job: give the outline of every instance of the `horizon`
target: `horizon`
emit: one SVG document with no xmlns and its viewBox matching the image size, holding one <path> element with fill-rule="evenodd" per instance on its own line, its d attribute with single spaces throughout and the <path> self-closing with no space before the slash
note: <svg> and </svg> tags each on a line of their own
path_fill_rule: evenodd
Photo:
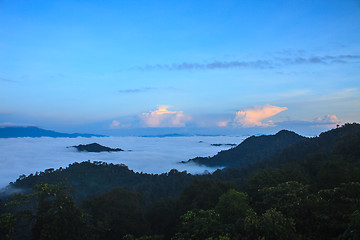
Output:
<svg viewBox="0 0 360 240">
<path fill-rule="evenodd" d="M 81 138 L 116 137 L 151 137 L 155 138 L 180 137 L 219 137 L 223 136 L 234 137 L 245 137 L 265 135 L 275 135 L 280 132 L 283 131 L 293 132 L 301 136 L 308 137 L 314 137 L 318 136 L 322 133 L 330 131 L 336 128 L 342 127 L 347 124 L 360 124 L 353 121 L 353 123 L 347 123 L 333 127 L 328 125 L 329 128 L 324 129 L 316 134 L 304 134 L 293 130 L 276 128 L 269 129 L 269 131 L 260 131 L 256 132 L 252 131 L 252 133 L 248 132 L 242 132 L 244 133 L 236 132 L 225 134 L 223 131 L 223 134 L 215 133 L 211 134 L 207 132 L 203 133 L 191 132 L 192 133 L 187 132 L 177 131 L 177 128 L 163 128 L 159 131 L 158 129 L 151 129 L 147 128 L 137 129 L 132 129 L 128 132 L 123 132 L 119 133 L 109 132 L 114 134 L 112 135 L 108 135 L 90 132 L 59 132 L 52 129 L 45 129 L 35 125 L 26 125 L 4 124 L 0 124 L 0 128 L 33 128 L 52 132 L 56 134 L 79 134 L 79 136 L 35 136 L 37 137 L 26 136 L 12 137 L 0 136 L 0 138 L 21 138 L 25 137 L 36 138 L 48 137 L 53 138 Z M 26 133 L 19 132 L 19 135 Z M 321 129 L 317 129 L 318 131 Z"/>
<path fill-rule="evenodd" d="M 0 9 L 0 32 L 0 126 L 13 125 L 31 125 L 59 132 L 100 134 L 112 136 L 180 134 L 197 135 L 240 135 L 273 134 L 283 129 L 289 130 L 305 136 L 315 135 L 348 122 L 360 122 L 360 34 L 360 4 L 357 0 L 308 2 L 300 1 L 209 1 L 205 4 L 195 2 L 155 1 L 103 1 L 46 2 L 38 0 L 30 2 L 20 1 L 1 1 Z"/>
</svg>

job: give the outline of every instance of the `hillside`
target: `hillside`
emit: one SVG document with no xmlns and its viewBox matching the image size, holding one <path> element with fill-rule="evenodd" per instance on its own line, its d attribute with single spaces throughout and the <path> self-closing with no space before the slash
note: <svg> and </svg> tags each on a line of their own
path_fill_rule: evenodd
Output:
<svg viewBox="0 0 360 240">
<path fill-rule="evenodd" d="M 66 137 L 70 138 L 83 137 L 104 137 L 104 135 L 89 134 L 73 133 L 72 134 L 55 132 L 56 131 L 47 130 L 36 127 L 30 126 L 26 126 L 28 127 L 0 127 L 0 138 L 7 138 L 28 137 L 55 137 L 53 138 L 60 137 Z"/>
<path fill-rule="evenodd" d="M 219 152 L 219 153 L 212 157 L 198 157 L 191 159 L 185 163 L 193 162 L 202 165 L 210 166 L 211 167 L 215 166 L 224 167 L 245 167 L 249 164 L 252 164 L 261 161 L 262 159 L 270 157 L 280 150 L 297 143 L 307 138 L 286 130 L 281 130 L 277 134 L 273 135 L 252 136 L 246 139 L 241 143 L 237 146 L 231 149 Z"/>
</svg>

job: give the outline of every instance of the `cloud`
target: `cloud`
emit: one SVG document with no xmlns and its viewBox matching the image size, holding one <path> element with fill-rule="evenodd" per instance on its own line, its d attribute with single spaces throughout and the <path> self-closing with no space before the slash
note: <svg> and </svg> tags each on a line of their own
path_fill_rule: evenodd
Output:
<svg viewBox="0 0 360 240">
<path fill-rule="evenodd" d="M 283 97 L 289 98 L 303 96 L 308 94 L 312 91 L 309 89 L 298 89 L 296 90 L 288 91 L 284 93 L 280 94 L 279 95 Z"/>
<path fill-rule="evenodd" d="M 236 61 L 215 61 L 208 63 L 194 63 L 188 62 L 168 64 L 160 64 L 148 65 L 141 67 L 135 68 L 138 70 L 172 70 L 176 71 L 191 70 L 204 70 L 227 69 L 239 69 L 243 68 L 258 69 L 265 69 L 278 68 L 284 66 L 293 65 L 316 64 L 338 64 L 357 63 L 360 59 L 360 55 L 338 55 L 334 56 L 327 55 L 323 56 L 310 56 L 306 57 L 292 56 L 291 58 L 277 57 L 270 59 L 260 59 L 248 61 L 234 60 Z"/>
<path fill-rule="evenodd" d="M 265 121 L 262 121 L 273 116 L 283 111 L 287 110 L 287 108 L 285 107 L 279 107 L 266 104 L 267 105 L 259 106 L 255 106 L 251 108 L 244 109 L 237 112 L 235 118 L 233 122 L 234 125 L 240 127 L 253 127 L 260 126 L 265 127 L 274 125 L 272 121 L 263 122 Z"/>
<path fill-rule="evenodd" d="M 283 63 L 291 65 L 308 64 L 323 64 L 344 63 L 350 63 L 360 59 L 360 55 L 342 55 L 332 56 L 326 55 L 328 56 L 312 56 L 305 58 L 307 57 L 298 57 L 291 59 L 288 58 L 284 59 L 280 59 L 280 61 L 285 62 Z"/>
<path fill-rule="evenodd" d="M 110 123 L 110 127 L 111 129 L 115 128 L 119 128 L 120 126 L 120 122 L 116 120 L 113 120 L 111 124 Z"/>
<path fill-rule="evenodd" d="M 141 120 L 142 119 L 146 126 L 153 127 L 184 127 L 186 122 L 190 120 L 191 119 L 190 115 L 184 114 L 183 111 L 172 111 L 166 110 L 170 107 L 168 106 L 160 106 L 158 109 L 149 113 L 142 113 L 140 116 Z"/>
<path fill-rule="evenodd" d="M 343 123 L 343 120 L 338 118 L 336 115 L 327 115 L 322 118 L 319 117 L 314 120 L 315 123 L 332 124 L 339 124 Z"/>
<path fill-rule="evenodd" d="M 117 120 L 113 120 L 110 125 L 110 127 L 109 125 L 110 129 L 129 128 L 133 125 L 132 124 L 128 122 L 126 122 L 126 120 L 121 122 Z"/>
<path fill-rule="evenodd" d="M 143 87 L 145 88 L 129 89 L 125 89 L 117 91 L 120 93 L 138 93 L 145 92 L 153 90 L 157 89 L 156 88 L 148 87 Z"/>
<path fill-rule="evenodd" d="M 206 170 L 211 172 L 217 169 L 197 165 L 179 164 L 180 161 L 184 161 L 199 156 L 205 157 L 214 155 L 220 150 L 228 149 L 230 146 L 213 147 L 210 143 L 234 143 L 238 144 L 244 139 L 241 137 L 230 137 L 226 136 L 212 137 L 206 137 L 205 136 L 180 138 L 174 137 L 165 138 L 137 137 L 106 137 L 84 138 L 51 138 L 47 137 L 39 138 L 22 138 L 4 139 L 0 138 L 0 150 L 1 154 L 0 169 L 0 188 L 4 187 L 11 181 L 15 181 L 21 173 L 27 175 L 50 168 L 66 167 L 75 161 L 81 162 L 89 160 L 94 161 L 102 161 L 117 164 L 123 163 L 136 172 L 154 173 L 158 174 L 168 172 L 174 168 L 182 171 L 186 170 L 191 173 L 196 174 L 202 173 Z M 103 152 L 99 153 L 77 152 L 75 149 L 66 147 L 82 144 L 87 144 L 96 142 L 102 145 L 114 148 L 120 148 L 133 151 L 115 152 Z M 203 140 L 203 144 L 198 142 Z"/>
<path fill-rule="evenodd" d="M 217 124 L 218 127 L 227 127 L 230 121 L 219 121 Z"/>
<path fill-rule="evenodd" d="M 194 70 L 211 69 L 209 70 L 218 69 L 241 68 L 271 68 L 272 66 L 271 62 L 270 62 L 266 60 L 258 60 L 254 61 L 231 61 L 227 62 L 221 61 L 216 61 L 209 63 L 204 64 L 200 63 L 189 63 L 185 62 L 177 64 L 170 64 L 172 65 L 164 64 L 148 65 L 139 69 L 144 70 L 179 70 L 177 71 L 186 70 Z"/>
<path fill-rule="evenodd" d="M 16 81 L 6 78 L 0 77 L 0 81 L 7 82 L 16 82 Z"/>
</svg>

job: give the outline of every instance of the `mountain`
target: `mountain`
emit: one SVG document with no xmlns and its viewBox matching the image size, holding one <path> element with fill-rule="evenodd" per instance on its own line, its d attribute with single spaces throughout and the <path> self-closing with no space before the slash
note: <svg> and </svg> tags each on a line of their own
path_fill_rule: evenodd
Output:
<svg viewBox="0 0 360 240">
<path fill-rule="evenodd" d="M 153 135 L 144 135 L 140 137 L 156 137 L 160 138 L 171 137 L 187 137 L 192 135 L 181 134 L 175 133 L 172 133 L 170 134 Z"/>
<path fill-rule="evenodd" d="M 108 151 L 106 152 L 120 151 L 124 151 L 123 149 L 117 148 L 111 148 L 104 146 L 101 145 L 97 143 L 93 143 L 84 145 L 81 144 L 77 146 L 72 146 L 75 148 L 79 151 L 94 152 L 101 152 Z"/>
<path fill-rule="evenodd" d="M 321 133 L 319 136 L 311 138 L 307 138 L 300 142 L 283 149 L 272 156 L 264 159 L 264 161 L 260 164 L 264 165 L 273 166 L 277 166 L 291 162 L 299 162 L 312 156 L 319 158 L 324 155 L 335 154 L 335 155 L 340 153 L 341 155 L 345 156 L 349 154 L 360 156 L 359 140 L 360 138 L 360 124 L 356 123 L 351 124 L 347 123 L 340 127 Z M 319 161 L 315 159 L 310 161 Z"/>
<path fill-rule="evenodd" d="M 212 157 L 197 157 L 181 163 L 186 163 L 193 162 L 198 164 L 212 167 L 216 166 L 227 167 L 239 167 L 237 166 L 245 167 L 249 164 L 261 161 L 262 159 L 267 158 L 273 155 L 280 150 L 284 149 L 289 146 L 293 145 L 305 139 L 306 138 L 295 133 L 291 131 L 281 130 L 277 134 L 273 135 L 252 136 L 246 139 L 239 145 L 231 149 L 219 152 L 219 153 Z"/>
<path fill-rule="evenodd" d="M 7 138 L 28 137 L 55 137 L 53 138 L 60 137 L 66 137 L 70 138 L 83 137 L 106 137 L 103 135 L 89 134 L 71 133 L 73 134 L 54 132 L 56 131 L 47 130 L 36 127 L 30 126 L 26 127 L 0 127 L 0 138 Z"/>
</svg>

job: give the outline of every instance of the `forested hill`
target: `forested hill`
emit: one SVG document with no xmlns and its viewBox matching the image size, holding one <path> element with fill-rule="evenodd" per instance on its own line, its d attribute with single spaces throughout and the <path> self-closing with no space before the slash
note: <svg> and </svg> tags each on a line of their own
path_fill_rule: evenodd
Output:
<svg viewBox="0 0 360 240">
<path fill-rule="evenodd" d="M 274 135 L 252 136 L 246 139 L 236 147 L 228 150 L 222 151 L 212 157 L 197 157 L 189 160 L 188 162 L 194 162 L 201 165 L 211 166 L 228 167 L 245 167 L 249 164 L 252 164 L 261 161 L 262 159 L 270 157 L 280 150 L 284 149 L 289 146 L 293 145 L 305 139 L 306 138 L 295 133 L 291 131 L 283 130 Z"/>
<path fill-rule="evenodd" d="M 82 137 L 104 137 L 104 135 L 87 134 L 75 133 L 70 134 L 66 133 L 62 133 L 49 130 L 42 129 L 37 127 L 30 126 L 22 127 L 18 127 L 12 126 L 10 127 L 0 127 L 0 138 L 7 138 L 28 137 L 67 137 L 71 138 Z"/>
<path fill-rule="evenodd" d="M 111 148 L 104 146 L 101 145 L 97 143 L 90 143 L 92 144 L 88 144 L 84 145 L 82 144 L 75 146 L 71 146 L 73 147 L 77 149 L 77 150 L 81 152 L 81 151 L 90 152 L 113 152 L 124 151 L 123 149 L 119 148 Z"/>
<path fill-rule="evenodd" d="M 334 154 L 344 155 L 351 154 L 359 155 L 360 151 L 360 144 L 359 140 L 360 136 L 360 124 L 354 123 L 352 124 L 346 124 L 340 127 L 321 133 L 318 137 L 308 138 L 305 139 L 296 144 L 291 145 L 279 151 L 275 154 L 254 165 L 258 167 L 275 167 L 294 162 L 298 163 L 303 162 L 304 159 L 314 158 L 312 162 L 318 161 L 315 159 L 325 155 Z"/>
<path fill-rule="evenodd" d="M 67 168 L 61 168 L 56 170 L 52 169 L 47 169 L 43 172 L 37 172 L 26 177 L 22 176 L 9 186 L 13 189 L 21 189 L 25 191 L 30 191 L 36 184 L 47 183 L 51 184 L 66 183 L 70 185 L 72 194 L 76 202 L 81 203 L 83 200 L 91 198 L 97 195 L 110 190 L 116 187 L 124 187 L 141 193 L 146 202 L 150 202 L 159 200 L 163 198 L 176 197 L 180 194 L 182 190 L 192 182 L 193 176 L 185 172 L 180 172 L 174 169 L 168 173 L 158 174 L 137 173 L 131 170 L 127 166 L 120 164 L 108 164 L 104 162 L 95 161 L 95 162 L 86 161 L 86 162 L 70 164 Z"/>
</svg>

